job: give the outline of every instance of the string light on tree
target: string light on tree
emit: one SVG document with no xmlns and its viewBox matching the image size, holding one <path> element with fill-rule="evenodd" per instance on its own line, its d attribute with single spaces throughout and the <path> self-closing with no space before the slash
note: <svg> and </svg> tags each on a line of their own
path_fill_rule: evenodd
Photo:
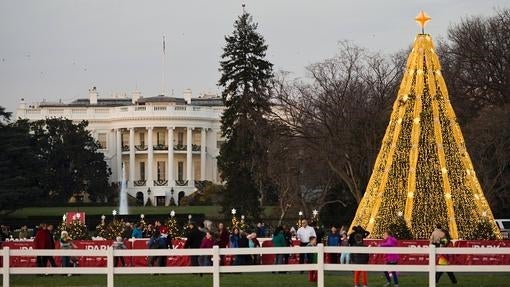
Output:
<svg viewBox="0 0 510 287">
<path fill-rule="evenodd" d="M 390 225 L 396 226 L 401 232 L 408 228 L 414 238 L 428 238 L 435 225 L 440 224 L 448 229 L 452 239 L 467 238 L 475 228 L 480 220 L 485 218 L 498 239 L 501 236 L 477 178 L 464 142 L 463 136 L 448 95 L 445 81 L 440 71 L 441 67 L 430 35 L 424 33 L 424 27 L 431 18 L 422 10 L 415 19 L 422 29 L 422 33 L 417 35 L 412 49 L 408 57 L 406 67 L 376 162 L 364 196 L 360 203 L 351 227 L 360 225 L 372 233 L 372 237 L 380 238 Z M 396 217 L 394 211 L 399 211 Z"/>
<path fill-rule="evenodd" d="M 298 219 L 297 224 L 297 228 L 301 227 L 303 217 L 304 213 L 300 210 L 298 213 L 299 218 Z"/>
<path fill-rule="evenodd" d="M 232 216 L 231 223 L 231 228 L 232 230 L 237 227 L 238 229 L 239 227 L 239 221 L 238 221 L 236 216 L 237 210 L 234 208 L 232 208 L 231 212 Z"/>
<path fill-rule="evenodd" d="M 175 211 L 173 210 L 169 213 L 170 217 L 167 221 L 166 226 L 168 227 L 169 231 L 169 232 L 174 238 L 178 236 L 179 234 L 179 230 L 177 222 L 175 216 Z"/>
</svg>

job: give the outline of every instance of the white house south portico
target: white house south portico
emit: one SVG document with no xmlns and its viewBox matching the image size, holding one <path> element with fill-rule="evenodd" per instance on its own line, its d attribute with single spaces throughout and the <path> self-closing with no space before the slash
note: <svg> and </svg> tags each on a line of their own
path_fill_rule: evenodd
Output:
<svg viewBox="0 0 510 287">
<path fill-rule="evenodd" d="M 219 144 L 221 144 L 220 120 L 223 109 L 221 98 L 213 95 L 202 95 L 193 99 L 190 90 L 185 91 L 184 98 L 161 96 L 142 98 L 139 92 L 133 92 L 131 98 L 120 96 L 105 98 L 100 98 L 94 87 L 89 92 L 89 99 L 79 99 L 67 104 L 45 102 L 29 105 L 22 101 L 17 110 L 17 117 L 33 121 L 53 117 L 62 117 L 76 121 L 87 120 L 92 134 L 97 140 L 108 164 L 112 171 L 111 182 L 122 182 L 122 165 L 125 166 L 128 193 L 146 204 L 149 198 L 152 205 L 163 205 L 178 204 L 181 198 L 192 193 L 204 181 L 219 182 L 216 157 L 219 153 Z"/>
</svg>

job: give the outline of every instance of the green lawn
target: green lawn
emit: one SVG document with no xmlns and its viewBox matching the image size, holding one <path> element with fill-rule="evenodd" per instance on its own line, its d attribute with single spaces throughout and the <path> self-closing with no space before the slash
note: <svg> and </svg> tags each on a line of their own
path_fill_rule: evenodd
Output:
<svg viewBox="0 0 510 287">
<path fill-rule="evenodd" d="M 26 218 L 30 216 L 61 216 L 68 211 L 83 211 L 90 215 L 111 215 L 113 210 L 119 208 L 116 206 L 96 206 L 92 207 L 30 207 L 21 209 L 9 214 L 9 217 L 14 218 Z M 168 214 L 172 210 L 179 214 L 204 214 L 209 218 L 216 218 L 220 217 L 221 206 L 192 206 L 174 207 L 142 207 L 134 206 L 129 208 L 129 214 Z M 266 216 L 270 216 L 272 214 L 274 207 L 267 206 L 264 211 Z"/>
<path fill-rule="evenodd" d="M 227 274 L 221 275 L 221 287 L 257 287 L 276 286 L 307 287 L 316 285 L 307 281 L 307 274 L 291 273 L 293 274 L 277 274 L 260 273 L 256 274 Z M 115 286 L 163 286 L 186 287 L 199 287 L 212 286 L 212 279 L 211 275 L 204 275 L 202 278 L 197 275 L 162 275 L 158 276 L 144 275 L 117 275 L 115 278 Z M 70 277 L 58 275 L 43 277 L 32 275 L 13 275 L 11 278 L 11 286 L 106 286 L 106 276 L 102 275 L 77 275 Z M 437 286 L 486 287 L 500 287 L 509 286 L 510 278 L 510 273 L 498 274 L 468 274 L 456 274 L 460 284 L 456 285 L 451 285 L 446 275 Z M 326 275 L 326 286 L 330 287 L 353 286 L 351 273 L 327 273 Z M 426 274 L 402 274 L 400 277 L 400 286 L 410 287 L 424 287 L 428 286 Z M 385 281 L 381 273 L 371 273 L 369 276 L 369 286 L 382 286 Z"/>
</svg>

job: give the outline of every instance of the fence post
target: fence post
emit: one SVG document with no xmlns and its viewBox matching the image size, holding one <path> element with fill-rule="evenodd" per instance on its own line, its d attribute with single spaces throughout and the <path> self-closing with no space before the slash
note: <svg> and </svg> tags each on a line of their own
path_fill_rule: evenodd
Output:
<svg viewBox="0 0 510 287">
<path fill-rule="evenodd" d="M 429 287 L 436 287 L 436 246 L 431 244 L 429 247 Z"/>
<path fill-rule="evenodd" d="M 110 245 L 107 250 L 107 287 L 114 287 L 114 262 L 113 249 Z"/>
<path fill-rule="evenodd" d="M 317 253 L 317 286 L 320 287 L 324 287 L 324 245 L 321 243 L 317 245 L 318 252 Z"/>
<path fill-rule="evenodd" d="M 10 271 L 10 257 L 9 259 L 10 252 L 9 247 L 5 247 L 4 246 L 2 255 L 3 257 L 3 285 L 1 286 L 5 286 L 8 287 L 10 283 L 10 277 L 9 279 Z"/>
<path fill-rule="evenodd" d="M 219 247 L 218 245 L 214 245 L 213 248 L 213 273 L 213 287 L 220 287 L 220 265 L 221 261 L 219 253 Z"/>
</svg>

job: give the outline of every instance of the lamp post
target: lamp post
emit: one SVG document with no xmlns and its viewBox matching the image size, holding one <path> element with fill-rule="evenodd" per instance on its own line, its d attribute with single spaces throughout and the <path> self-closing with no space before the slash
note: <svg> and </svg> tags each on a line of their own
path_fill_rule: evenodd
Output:
<svg viewBox="0 0 510 287">
<path fill-rule="evenodd" d="M 148 199 L 146 200 L 150 201 L 151 206 L 152 204 L 152 202 L 150 197 L 151 191 L 151 190 L 149 187 L 147 191 L 148 197 Z"/>
</svg>

